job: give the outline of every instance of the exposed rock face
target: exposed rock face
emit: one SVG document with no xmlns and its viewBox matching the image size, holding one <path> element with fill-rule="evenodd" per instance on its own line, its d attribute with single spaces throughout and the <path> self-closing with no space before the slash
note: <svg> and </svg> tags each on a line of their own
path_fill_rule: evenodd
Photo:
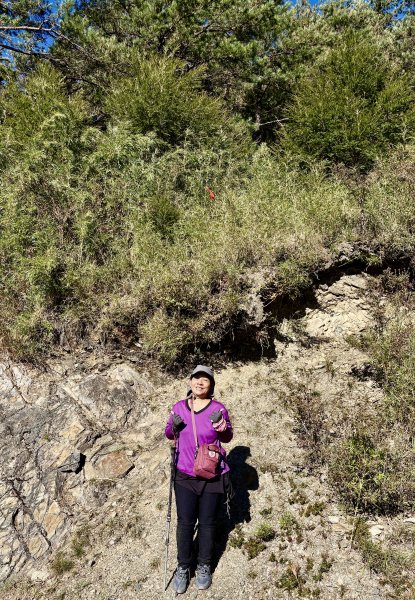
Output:
<svg viewBox="0 0 415 600">
<path fill-rule="evenodd" d="M 97 482 L 119 480 L 135 467 L 119 434 L 137 425 L 148 412 L 147 398 L 153 391 L 152 386 L 127 364 L 119 364 L 101 373 L 79 374 L 72 364 L 72 375 L 61 365 L 58 372 L 52 370 L 41 373 L 32 368 L 3 362 L 0 366 L 1 461 L 0 482 L 0 565 L 0 579 L 3 580 L 29 563 L 35 564 L 63 542 L 74 517 L 86 508 L 97 506 L 105 502 L 107 495 L 101 486 L 99 493 L 95 490 Z M 130 437 L 130 447 L 134 442 L 134 436 Z"/>
<path fill-rule="evenodd" d="M 318 288 L 316 296 L 319 308 L 308 311 L 306 322 L 306 330 L 309 335 L 316 337 L 341 337 L 360 333 L 374 322 L 369 312 L 370 306 L 365 292 L 367 287 L 368 277 L 364 275 L 350 275 L 343 277 L 331 285 L 323 285 Z"/>
</svg>

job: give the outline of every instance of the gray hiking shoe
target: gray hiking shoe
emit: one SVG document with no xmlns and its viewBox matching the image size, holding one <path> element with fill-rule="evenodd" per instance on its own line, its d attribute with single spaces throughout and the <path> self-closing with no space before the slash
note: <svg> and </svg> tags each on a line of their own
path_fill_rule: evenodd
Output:
<svg viewBox="0 0 415 600">
<path fill-rule="evenodd" d="M 198 564 L 196 571 L 196 585 L 197 589 L 202 590 L 209 588 L 212 582 L 212 577 L 211 573 L 210 566 L 205 564 L 203 565 Z"/>
<path fill-rule="evenodd" d="M 176 570 L 172 585 L 173 589 L 177 594 L 181 594 L 185 592 L 187 588 L 189 581 L 190 576 L 189 569 L 179 565 Z"/>
</svg>

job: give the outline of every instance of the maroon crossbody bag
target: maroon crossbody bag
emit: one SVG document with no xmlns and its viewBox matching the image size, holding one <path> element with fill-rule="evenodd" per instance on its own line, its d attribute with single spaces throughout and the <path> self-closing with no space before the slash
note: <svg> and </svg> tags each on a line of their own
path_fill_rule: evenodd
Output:
<svg viewBox="0 0 415 600">
<path fill-rule="evenodd" d="M 211 479 L 215 477 L 219 474 L 219 470 L 221 455 L 219 448 L 216 444 L 203 444 L 199 445 L 197 435 L 193 404 L 193 399 L 189 401 L 191 409 L 192 424 L 195 441 L 195 458 L 193 471 L 195 476 L 205 479 Z"/>
</svg>

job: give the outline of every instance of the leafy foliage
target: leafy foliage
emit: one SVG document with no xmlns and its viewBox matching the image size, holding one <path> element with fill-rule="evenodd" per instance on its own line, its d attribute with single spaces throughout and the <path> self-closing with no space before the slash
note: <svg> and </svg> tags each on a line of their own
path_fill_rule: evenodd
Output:
<svg viewBox="0 0 415 600">
<path fill-rule="evenodd" d="M 353 436 L 341 443 L 333 454 L 330 469 L 331 481 L 346 502 L 351 507 L 357 507 L 359 511 L 366 511 L 380 513 L 392 513 L 414 505 L 415 491 L 414 487 L 403 474 L 400 453 L 387 447 L 381 440 L 381 432 L 375 425 L 372 432 L 357 430 Z"/>
<path fill-rule="evenodd" d="M 289 123 L 286 130 L 288 142 L 306 155 L 314 158 L 343 163 L 349 166 L 356 165 L 364 169 L 370 167 L 378 156 L 389 146 L 404 141 L 406 136 L 414 131 L 414 98 L 409 79 L 390 58 L 382 40 L 373 36 L 367 31 L 360 32 L 348 31 L 317 67 L 300 80 L 292 105 L 288 109 Z"/>
<path fill-rule="evenodd" d="M 396 20 L 384 7 L 333 2 L 314 8 L 304 6 L 294 9 L 276 0 L 240 2 L 194 0 L 190 3 L 92 1 L 60 6 L 59 14 L 41 0 L 1 5 L 25 53 L 10 66 L 2 60 L 0 96 L 0 277 L 0 329 L 3 346 L 21 357 L 79 343 L 139 343 L 165 364 L 174 364 L 190 351 L 220 344 L 243 319 L 256 272 L 264 273 L 270 296 L 295 296 L 310 285 L 313 273 L 333 257 L 340 242 L 359 243 L 375 256 L 408 251 L 413 245 L 413 175 L 398 178 L 397 164 L 409 164 L 413 155 L 411 140 L 413 121 L 412 83 L 404 67 L 414 61 L 410 41 L 411 14 Z M 41 61 L 35 54 L 42 49 L 41 32 L 17 29 L 38 23 L 43 33 L 52 28 L 55 41 Z M 339 161 L 363 171 L 376 164 L 367 180 L 356 184 L 336 166 Z M 274 141 L 267 145 L 251 139 Z M 215 192 L 211 201 L 207 188 Z"/>
<path fill-rule="evenodd" d="M 356 512 L 393 513 L 410 510 L 415 506 L 415 489 L 413 481 L 413 431 L 415 420 L 414 381 L 415 333 L 413 318 L 413 289 L 407 273 L 395 273 L 388 268 L 373 289 L 373 300 L 375 307 L 386 294 L 388 308 L 378 306 L 378 322 L 376 327 L 362 338 L 360 345 L 370 357 L 372 367 L 377 374 L 378 381 L 383 387 L 385 395 L 374 414 L 366 414 L 364 410 L 349 421 L 350 429 L 328 453 L 330 477 L 346 503 L 354 507 Z"/>
<path fill-rule="evenodd" d="M 278 97 L 282 81 L 275 66 L 278 61 L 277 41 L 285 32 L 290 20 L 288 7 L 280 0 L 215 0 L 208 2 L 204 0 L 165 3 L 158 0 L 147 2 L 136 0 L 132 2 L 110 2 L 106 0 L 98 0 L 94 2 L 79 2 L 79 13 L 88 25 L 104 36 L 114 35 L 120 46 L 132 49 L 138 54 L 156 53 L 183 61 L 189 71 L 203 69 L 204 75 L 203 86 L 209 92 L 226 99 L 231 108 L 241 111 L 250 119 L 259 116 L 263 122 L 273 118 L 273 111 L 278 109 Z"/>
<path fill-rule="evenodd" d="M 16 55 L 48 57 L 47 46 L 51 44 L 58 34 L 59 22 L 61 16 L 62 0 L 53 3 L 46 0 L 3 0 L 0 4 L 0 46 L 1 58 L 12 61 L 13 52 Z M 18 60 L 18 66 L 22 68 L 24 61 Z"/>
</svg>

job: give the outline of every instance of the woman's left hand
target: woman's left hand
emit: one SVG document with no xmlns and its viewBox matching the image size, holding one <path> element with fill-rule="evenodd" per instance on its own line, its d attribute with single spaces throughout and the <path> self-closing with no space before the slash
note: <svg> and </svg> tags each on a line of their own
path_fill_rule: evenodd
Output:
<svg viewBox="0 0 415 600">
<path fill-rule="evenodd" d="M 214 411 L 210 417 L 212 424 L 213 428 L 218 432 L 224 432 L 227 428 L 227 424 L 225 419 L 220 411 Z"/>
</svg>

